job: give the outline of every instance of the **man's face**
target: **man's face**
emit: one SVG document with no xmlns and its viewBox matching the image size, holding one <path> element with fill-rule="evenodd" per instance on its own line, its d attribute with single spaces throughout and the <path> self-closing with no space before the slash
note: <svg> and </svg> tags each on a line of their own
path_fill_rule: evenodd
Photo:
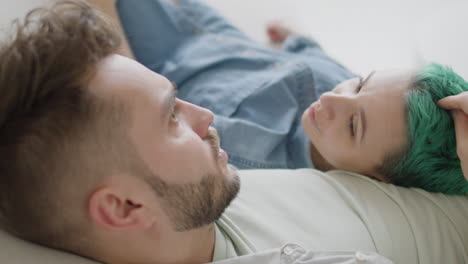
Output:
<svg viewBox="0 0 468 264">
<path fill-rule="evenodd" d="M 325 93 L 304 112 L 302 119 L 302 123 L 307 136 L 323 158 L 334 168 L 351 171 L 375 177 L 380 180 L 386 181 L 374 171 L 377 166 L 381 164 L 386 154 L 400 150 L 407 142 L 407 132 L 404 93 L 409 85 L 412 75 L 410 71 L 384 71 L 372 74 L 360 88 L 360 78 L 351 79 L 343 82 L 336 86 L 332 91 Z"/>
<path fill-rule="evenodd" d="M 227 164 L 227 154 L 219 148 L 219 141 L 216 130 L 210 126 L 214 115 L 208 110 L 194 105 L 176 98 L 176 87 L 164 77 L 151 71 L 135 61 L 116 55 L 107 58 L 99 65 L 98 72 L 91 83 L 91 88 L 98 96 L 117 98 L 130 108 L 131 116 L 129 128 L 130 139 L 139 155 L 155 179 L 146 179 L 150 185 L 162 199 L 163 207 L 171 220 L 174 228 L 180 231 L 198 227 L 213 222 L 224 210 L 237 193 L 239 189 L 239 179 L 235 169 Z"/>
</svg>

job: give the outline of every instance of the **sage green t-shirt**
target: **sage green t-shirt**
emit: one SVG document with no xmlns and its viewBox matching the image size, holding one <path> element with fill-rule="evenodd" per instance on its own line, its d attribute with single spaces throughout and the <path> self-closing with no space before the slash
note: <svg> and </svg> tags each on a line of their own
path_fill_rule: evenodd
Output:
<svg viewBox="0 0 468 264">
<path fill-rule="evenodd" d="M 279 247 L 288 243 L 295 243 L 309 250 L 324 251 L 374 251 L 398 263 L 468 263 L 468 197 L 429 193 L 419 189 L 409 189 L 378 182 L 356 174 L 339 171 L 333 171 L 325 173 L 311 169 L 297 170 L 252 170 L 240 171 L 241 181 L 241 191 L 237 197 L 216 224 L 216 243 L 213 261 L 249 254 Z"/>
</svg>

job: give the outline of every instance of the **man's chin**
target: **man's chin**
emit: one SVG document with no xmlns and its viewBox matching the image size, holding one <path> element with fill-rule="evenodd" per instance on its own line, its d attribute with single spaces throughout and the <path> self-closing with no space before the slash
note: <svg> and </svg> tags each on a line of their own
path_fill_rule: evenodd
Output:
<svg viewBox="0 0 468 264">
<path fill-rule="evenodd" d="M 228 163 L 223 163 L 225 164 L 218 164 L 219 173 L 226 179 L 229 180 L 233 178 L 234 177 L 238 177 L 238 168 Z"/>
<path fill-rule="evenodd" d="M 229 190 L 230 196 L 231 196 L 230 200 L 231 200 L 229 203 L 236 198 L 240 190 L 241 181 L 238 173 L 238 169 L 234 166 L 228 163 L 227 168 L 227 172 L 228 174 L 226 175 L 227 179 L 227 187 Z"/>
<path fill-rule="evenodd" d="M 238 177 L 238 168 L 233 165 L 229 164 L 227 164 L 227 173 L 230 175 L 237 175 Z"/>
</svg>

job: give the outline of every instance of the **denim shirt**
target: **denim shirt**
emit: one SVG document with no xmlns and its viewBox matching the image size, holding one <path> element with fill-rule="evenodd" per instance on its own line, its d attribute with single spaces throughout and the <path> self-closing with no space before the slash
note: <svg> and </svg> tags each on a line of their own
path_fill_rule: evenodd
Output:
<svg viewBox="0 0 468 264">
<path fill-rule="evenodd" d="M 167 1 L 163 0 L 119 0 L 117 5 L 124 30 L 137 60 L 152 70 L 163 75 L 178 85 L 178 98 L 209 109 L 214 113 L 213 126 L 217 129 L 221 140 L 221 147 L 229 154 L 229 162 L 241 169 L 252 168 L 298 168 L 313 167 L 310 157 L 309 142 L 301 126 L 301 118 L 303 113 L 311 103 L 318 99 L 321 94 L 332 89 L 341 81 L 352 78 L 354 74 L 329 57 L 315 41 L 299 35 L 290 36 L 283 44 L 283 50 L 271 49 L 250 39 L 203 2 L 194 0 Z"/>
</svg>

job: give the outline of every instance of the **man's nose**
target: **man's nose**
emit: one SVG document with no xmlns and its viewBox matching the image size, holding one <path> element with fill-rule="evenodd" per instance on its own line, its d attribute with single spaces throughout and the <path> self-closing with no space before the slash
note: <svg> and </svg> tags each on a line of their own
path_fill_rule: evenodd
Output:
<svg viewBox="0 0 468 264">
<path fill-rule="evenodd" d="M 201 138 L 205 138 L 208 134 L 208 130 L 213 121 L 214 115 L 210 110 L 190 103 L 186 102 L 187 110 L 186 114 L 187 116 L 187 121 L 192 128 L 194 132 L 198 134 Z"/>
<path fill-rule="evenodd" d="M 333 119 L 346 113 L 351 113 L 352 102 L 353 100 L 352 96 L 348 95 L 349 94 L 330 92 L 326 92 L 320 96 L 321 107 L 325 117 L 329 120 L 333 120 Z"/>
</svg>

